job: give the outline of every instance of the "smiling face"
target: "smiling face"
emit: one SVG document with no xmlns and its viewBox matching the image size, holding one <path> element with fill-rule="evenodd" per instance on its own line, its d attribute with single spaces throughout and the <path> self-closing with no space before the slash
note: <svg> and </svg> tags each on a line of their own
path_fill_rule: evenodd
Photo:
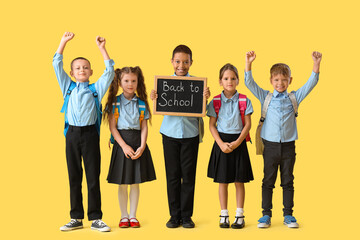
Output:
<svg viewBox="0 0 360 240">
<path fill-rule="evenodd" d="M 133 73 L 124 73 L 121 78 L 120 86 L 122 87 L 124 95 L 127 98 L 131 98 L 134 96 L 136 89 L 137 91 L 138 80 L 137 75 Z"/>
<path fill-rule="evenodd" d="M 285 76 L 282 74 L 275 74 L 271 76 L 270 81 L 274 88 L 277 92 L 281 93 L 287 90 L 288 86 L 290 85 L 292 81 L 292 77 Z"/>
<path fill-rule="evenodd" d="M 192 61 L 189 54 L 181 52 L 177 52 L 176 54 L 175 52 L 173 59 L 171 60 L 172 66 L 173 64 L 174 71 L 177 76 L 183 76 L 187 75 L 188 72 L 191 65 L 192 65 Z"/>
<path fill-rule="evenodd" d="M 234 71 L 230 70 L 226 70 L 223 74 L 221 79 L 220 80 L 220 84 L 224 89 L 224 93 L 234 94 L 236 90 L 236 86 L 238 85 L 239 81 Z"/>
<path fill-rule="evenodd" d="M 92 76 L 93 72 L 90 66 L 90 65 L 89 61 L 83 59 L 79 59 L 72 62 L 72 70 L 70 71 L 70 75 L 75 78 L 76 81 L 79 82 L 85 82 L 89 81 L 90 76 Z"/>
</svg>

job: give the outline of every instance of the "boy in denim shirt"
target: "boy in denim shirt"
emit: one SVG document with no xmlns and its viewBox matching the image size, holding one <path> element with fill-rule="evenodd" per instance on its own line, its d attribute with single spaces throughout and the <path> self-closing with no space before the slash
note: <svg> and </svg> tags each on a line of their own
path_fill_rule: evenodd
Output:
<svg viewBox="0 0 360 240">
<path fill-rule="evenodd" d="M 294 180 L 293 172 L 295 161 L 295 141 L 298 137 L 297 133 L 296 118 L 294 109 L 288 93 L 287 89 L 292 80 L 290 68 L 285 64 L 280 63 L 272 66 L 270 73 L 271 74 L 270 81 L 274 88 L 273 95 L 270 101 L 264 123 L 260 134 L 264 144 L 264 150 L 263 154 L 264 162 L 264 176 L 262 186 L 262 199 L 263 217 L 259 219 L 258 228 L 266 228 L 270 226 L 272 213 L 272 198 L 273 190 L 277 175 L 278 168 L 280 167 L 281 181 L 281 186 L 283 189 L 283 201 L 284 207 L 283 211 L 284 217 L 284 224 L 291 228 L 296 228 L 300 226 L 292 215 L 294 192 L 293 180 Z M 312 57 L 314 62 L 312 74 L 306 84 L 296 91 L 291 92 L 295 95 L 297 105 L 307 96 L 317 83 L 319 78 L 319 71 L 322 54 L 318 52 L 313 52 Z M 251 66 L 256 57 L 255 51 L 246 53 L 245 79 L 245 84 L 249 89 L 260 101 L 263 108 L 265 99 L 269 92 L 264 90 L 257 85 L 252 77 Z"/>
</svg>

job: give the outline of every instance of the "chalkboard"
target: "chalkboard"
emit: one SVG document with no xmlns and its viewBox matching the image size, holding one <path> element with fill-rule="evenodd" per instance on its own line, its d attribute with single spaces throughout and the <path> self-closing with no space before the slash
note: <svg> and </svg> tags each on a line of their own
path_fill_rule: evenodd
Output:
<svg viewBox="0 0 360 240">
<path fill-rule="evenodd" d="M 157 91 L 158 97 L 154 102 L 154 114 L 168 115 L 183 116 L 189 116 L 200 117 L 205 116 L 206 108 L 206 100 L 203 96 L 203 92 L 206 87 L 207 82 L 207 78 L 190 77 L 178 76 L 155 76 L 155 90 Z"/>
</svg>

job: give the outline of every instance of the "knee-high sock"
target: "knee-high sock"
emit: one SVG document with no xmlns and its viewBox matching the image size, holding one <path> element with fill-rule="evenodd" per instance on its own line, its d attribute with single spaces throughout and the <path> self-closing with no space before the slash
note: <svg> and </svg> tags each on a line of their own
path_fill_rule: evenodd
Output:
<svg viewBox="0 0 360 240">
<path fill-rule="evenodd" d="M 121 212 L 121 218 L 127 217 L 127 218 L 129 217 L 127 209 L 127 205 L 128 195 L 127 188 L 128 190 L 128 185 L 119 185 L 118 192 L 118 196 L 119 204 Z"/>
<path fill-rule="evenodd" d="M 134 184 L 130 185 L 130 194 L 129 198 L 130 202 L 130 218 L 136 218 L 136 213 L 138 205 L 140 191 L 139 188 L 139 184 Z"/>
</svg>

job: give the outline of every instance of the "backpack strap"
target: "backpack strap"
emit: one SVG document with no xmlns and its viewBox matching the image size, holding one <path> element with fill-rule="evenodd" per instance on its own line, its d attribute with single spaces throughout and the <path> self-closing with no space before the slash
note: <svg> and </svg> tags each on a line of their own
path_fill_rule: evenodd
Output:
<svg viewBox="0 0 360 240">
<path fill-rule="evenodd" d="M 100 136 L 100 128 L 102 116 L 102 107 L 99 100 L 97 90 L 96 92 L 95 84 L 90 84 L 88 87 L 91 91 L 93 95 L 95 102 L 95 103 L 97 110 L 97 120 L 95 124 L 98 132 Z"/>
<path fill-rule="evenodd" d="M 295 118 L 296 117 L 298 116 L 298 106 L 295 95 L 292 91 L 291 93 L 288 94 L 290 100 L 293 106 L 295 114 Z"/>
<path fill-rule="evenodd" d="M 71 81 L 70 85 L 67 91 L 66 95 L 64 99 L 64 103 L 61 110 L 61 113 L 65 113 L 64 115 L 65 119 L 64 134 L 66 136 L 69 126 L 69 124 L 67 116 L 67 112 L 68 104 L 71 92 L 76 87 L 76 83 L 72 81 Z"/>
<path fill-rule="evenodd" d="M 139 113 L 140 117 L 139 118 L 140 126 L 141 128 L 141 123 L 144 118 L 146 111 L 146 105 L 144 101 L 139 98 L 138 99 Z"/>
<path fill-rule="evenodd" d="M 274 93 L 269 92 L 268 93 L 264 101 L 261 114 L 261 118 L 260 121 L 263 122 L 265 121 L 266 116 L 269 104 L 272 98 L 273 94 Z"/>
<path fill-rule="evenodd" d="M 240 112 L 243 125 L 244 127 L 245 123 L 245 112 L 247 107 L 246 100 L 247 99 L 246 95 L 240 94 L 239 92 L 239 108 Z M 249 141 L 251 142 L 250 134 L 248 133 L 247 137 L 246 135 L 246 139 L 247 143 Z"/>
<path fill-rule="evenodd" d="M 221 105 L 221 94 L 218 95 L 213 98 L 213 103 L 214 109 L 216 113 L 217 117 L 218 117 L 219 112 Z"/>
<path fill-rule="evenodd" d="M 113 111 L 112 109 L 114 116 L 115 120 L 115 124 L 116 126 L 118 121 L 120 110 L 120 94 L 118 97 L 117 95 L 116 102 L 112 104 L 113 106 Z M 114 144 L 115 142 L 115 140 L 112 134 L 111 133 L 110 140 L 111 144 Z"/>
</svg>

